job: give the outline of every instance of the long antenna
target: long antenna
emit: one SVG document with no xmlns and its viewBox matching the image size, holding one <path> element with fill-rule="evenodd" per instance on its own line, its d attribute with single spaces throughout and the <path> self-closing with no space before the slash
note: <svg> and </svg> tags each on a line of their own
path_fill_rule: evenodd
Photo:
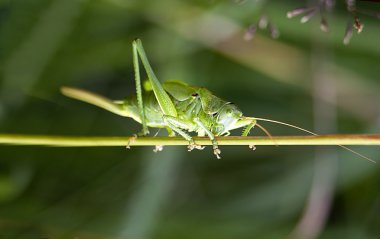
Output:
<svg viewBox="0 0 380 239">
<path fill-rule="evenodd" d="M 313 132 L 297 126 L 283 122 L 279 121 L 262 118 L 251 117 L 247 117 L 247 118 L 251 118 L 260 121 L 264 121 L 279 124 L 283 125 L 300 130 L 301 131 L 308 133 L 315 136 L 319 136 L 319 135 Z M 345 146 L 337 144 L 337 146 L 338 146 L 346 150 L 351 152 L 360 157 L 369 161 L 373 163 L 375 163 L 377 162 L 373 160 L 351 149 Z"/>
<path fill-rule="evenodd" d="M 256 124 L 269 138 L 273 141 L 276 146 L 278 146 L 277 142 L 275 140 L 269 132 L 268 130 L 259 124 L 257 122 Z"/>
</svg>

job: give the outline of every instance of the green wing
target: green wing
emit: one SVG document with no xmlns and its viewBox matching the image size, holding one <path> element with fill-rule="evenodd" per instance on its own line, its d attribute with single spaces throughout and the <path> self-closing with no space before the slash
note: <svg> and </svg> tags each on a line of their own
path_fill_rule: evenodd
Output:
<svg viewBox="0 0 380 239">
<path fill-rule="evenodd" d="M 213 114 L 218 112 L 224 105 L 229 103 L 215 96 L 208 90 L 204 88 L 199 88 L 198 91 L 199 96 L 200 96 L 202 107 L 204 112 L 208 114 Z"/>
<path fill-rule="evenodd" d="M 178 80 L 168 80 L 163 83 L 163 88 L 173 97 L 177 100 L 180 101 L 184 101 L 188 99 L 193 95 L 197 93 L 196 92 L 194 88 L 183 82 Z"/>
</svg>

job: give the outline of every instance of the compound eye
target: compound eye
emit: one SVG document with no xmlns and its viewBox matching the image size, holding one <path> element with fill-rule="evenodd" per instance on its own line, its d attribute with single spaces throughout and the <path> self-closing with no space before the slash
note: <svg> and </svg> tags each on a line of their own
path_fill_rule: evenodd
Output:
<svg viewBox="0 0 380 239">
<path fill-rule="evenodd" d="M 216 112 L 212 114 L 213 117 L 217 116 L 217 112 Z"/>
</svg>

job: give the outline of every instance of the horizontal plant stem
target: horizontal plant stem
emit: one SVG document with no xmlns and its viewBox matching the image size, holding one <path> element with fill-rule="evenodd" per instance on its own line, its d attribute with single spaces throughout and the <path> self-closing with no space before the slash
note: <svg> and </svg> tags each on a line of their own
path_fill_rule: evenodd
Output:
<svg viewBox="0 0 380 239">
<path fill-rule="evenodd" d="M 321 136 L 275 136 L 271 139 L 267 137 L 251 136 L 244 137 L 240 136 L 217 137 L 217 141 L 219 145 L 380 145 L 380 135 L 325 135 Z M 65 147 L 90 147 L 113 146 L 126 146 L 129 140 L 133 136 L 128 137 L 94 136 L 59 136 L 37 135 L 0 134 L 0 144 L 13 145 L 31 145 L 42 146 Z M 187 141 L 180 137 L 137 137 L 136 139 L 132 139 L 129 143 L 130 146 L 134 146 L 177 145 L 188 145 Z M 194 137 L 195 142 L 200 145 L 212 145 L 211 141 L 206 137 Z"/>
</svg>

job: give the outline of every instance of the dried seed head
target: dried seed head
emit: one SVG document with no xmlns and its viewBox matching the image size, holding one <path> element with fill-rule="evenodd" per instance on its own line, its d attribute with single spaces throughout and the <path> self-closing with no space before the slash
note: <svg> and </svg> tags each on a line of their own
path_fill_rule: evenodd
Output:
<svg viewBox="0 0 380 239">
<path fill-rule="evenodd" d="M 355 5 L 356 1 L 354 0 L 346 0 L 347 10 L 351 12 L 354 12 L 356 9 L 356 3 Z"/>
<path fill-rule="evenodd" d="M 311 9 L 313 10 L 310 10 L 307 14 L 303 16 L 300 20 L 301 23 L 305 23 L 309 21 L 316 13 L 317 12 L 316 9 Z"/>
<path fill-rule="evenodd" d="M 324 1 L 325 5 L 327 11 L 330 11 L 334 8 L 335 4 L 335 0 L 326 0 Z"/>
<path fill-rule="evenodd" d="M 257 28 L 255 24 L 251 24 L 253 25 L 250 25 L 246 31 L 244 36 L 244 40 L 249 41 L 253 39 L 255 34 L 257 30 Z"/>
<path fill-rule="evenodd" d="M 267 16 L 263 15 L 265 16 L 261 16 L 259 20 L 258 25 L 260 29 L 266 29 L 268 25 L 269 22 Z"/>
<path fill-rule="evenodd" d="M 348 45 L 349 44 L 351 39 L 353 35 L 353 26 L 352 22 L 348 22 L 345 33 L 343 40 L 344 45 Z"/>
<path fill-rule="evenodd" d="M 269 30 L 270 34 L 273 39 L 277 39 L 280 35 L 280 33 L 278 29 L 274 24 L 270 23 L 269 26 Z"/>
<path fill-rule="evenodd" d="M 323 17 L 322 18 L 320 24 L 320 29 L 324 32 L 329 32 L 329 29 L 327 20 Z"/>
<path fill-rule="evenodd" d="M 296 16 L 300 15 L 310 10 L 311 9 L 304 7 L 300 7 L 302 8 L 297 8 L 287 12 L 287 16 L 288 18 L 292 18 Z"/>
<path fill-rule="evenodd" d="M 280 33 L 277 27 L 271 22 L 267 16 L 263 15 L 262 15 L 259 20 L 257 24 L 253 24 L 249 26 L 245 33 L 244 38 L 247 41 L 249 41 L 253 39 L 258 29 L 267 29 L 269 33 L 272 38 L 278 38 L 280 35 Z"/>
<path fill-rule="evenodd" d="M 364 26 L 361 22 L 359 17 L 357 16 L 355 16 L 354 19 L 354 25 L 358 33 L 361 33 L 364 27 Z"/>
</svg>

